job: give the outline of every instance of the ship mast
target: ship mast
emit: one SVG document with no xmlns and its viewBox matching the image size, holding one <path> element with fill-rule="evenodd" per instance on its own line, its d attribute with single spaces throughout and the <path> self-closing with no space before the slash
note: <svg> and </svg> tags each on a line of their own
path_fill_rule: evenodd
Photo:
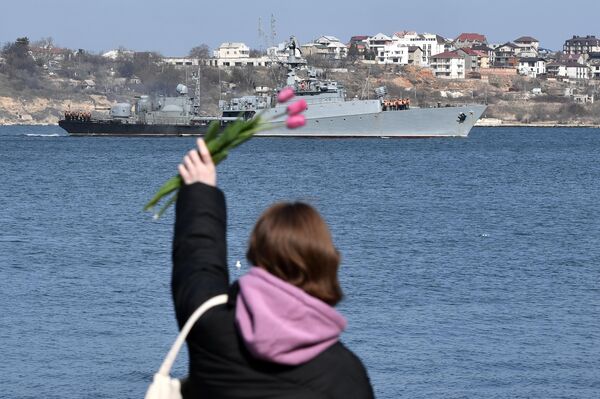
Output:
<svg viewBox="0 0 600 399">
<path fill-rule="evenodd" d="M 195 91 L 193 103 L 194 114 L 199 116 L 200 112 L 200 101 L 201 89 L 200 85 L 201 73 L 201 69 L 199 64 L 198 68 L 195 79 L 196 79 Z"/>
</svg>

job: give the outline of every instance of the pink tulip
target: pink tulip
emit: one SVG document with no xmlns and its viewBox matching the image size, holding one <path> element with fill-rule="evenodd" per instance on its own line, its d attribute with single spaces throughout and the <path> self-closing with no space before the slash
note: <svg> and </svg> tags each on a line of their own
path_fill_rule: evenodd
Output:
<svg viewBox="0 0 600 399">
<path fill-rule="evenodd" d="M 305 125 L 306 124 L 306 120 L 305 116 L 301 114 L 296 114 L 298 115 L 293 115 L 288 117 L 286 121 L 286 126 L 290 129 L 294 129 Z"/>
<path fill-rule="evenodd" d="M 287 111 L 288 115 L 292 116 L 300 113 L 306 110 L 307 108 L 307 104 L 305 100 L 301 99 L 297 101 L 289 105 L 288 104 Z"/>
<path fill-rule="evenodd" d="M 280 91 L 277 97 L 277 101 L 280 103 L 284 103 L 294 97 L 294 92 L 293 88 L 289 87 L 286 87 Z"/>
</svg>

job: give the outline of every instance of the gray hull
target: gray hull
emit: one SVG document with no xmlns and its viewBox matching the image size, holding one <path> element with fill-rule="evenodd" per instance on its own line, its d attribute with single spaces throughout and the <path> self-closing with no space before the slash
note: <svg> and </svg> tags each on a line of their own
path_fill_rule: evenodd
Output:
<svg viewBox="0 0 600 399">
<path fill-rule="evenodd" d="M 415 138 L 438 137 L 467 137 L 471 129 L 486 109 L 485 105 L 471 105 L 455 107 L 437 108 L 412 108 L 407 110 L 389 111 L 381 111 L 379 101 L 348 101 L 341 103 L 310 105 L 305 114 L 308 123 L 303 127 L 293 130 L 282 127 L 257 134 L 263 136 L 272 136 L 301 137 L 305 136 L 322 137 L 394 137 Z M 283 111 L 282 107 L 278 107 L 267 111 L 266 116 L 273 116 Z M 467 116 L 462 123 L 458 117 L 462 112 Z M 275 121 L 285 121 L 282 116 Z"/>
</svg>

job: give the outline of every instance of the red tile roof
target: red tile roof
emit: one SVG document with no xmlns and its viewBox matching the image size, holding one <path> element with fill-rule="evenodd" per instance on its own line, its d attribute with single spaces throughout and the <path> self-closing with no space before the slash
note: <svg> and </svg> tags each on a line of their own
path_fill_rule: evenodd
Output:
<svg viewBox="0 0 600 399">
<path fill-rule="evenodd" d="M 355 35 L 357 36 L 352 36 L 350 39 L 351 42 L 356 41 L 362 41 L 367 39 L 370 37 L 367 35 Z"/>
<path fill-rule="evenodd" d="M 487 40 L 485 36 L 485 35 L 480 34 L 476 33 L 463 33 L 457 37 L 455 41 L 468 42 L 472 42 L 476 41 L 481 42 L 486 42 Z"/>
<path fill-rule="evenodd" d="M 460 50 L 464 51 L 466 54 L 471 55 L 478 55 L 477 51 L 470 48 L 461 48 Z"/>
</svg>

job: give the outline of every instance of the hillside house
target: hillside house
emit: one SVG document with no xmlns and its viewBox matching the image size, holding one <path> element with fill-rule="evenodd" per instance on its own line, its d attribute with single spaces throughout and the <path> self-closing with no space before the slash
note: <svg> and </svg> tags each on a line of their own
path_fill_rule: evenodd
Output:
<svg viewBox="0 0 600 399">
<path fill-rule="evenodd" d="M 518 73 L 521 75 L 530 77 L 534 78 L 538 77 L 538 75 L 546 73 L 546 60 L 542 58 L 536 57 L 527 57 L 519 59 L 518 69 Z"/>
<path fill-rule="evenodd" d="M 453 43 L 456 48 L 471 47 L 477 45 L 488 44 L 487 39 L 484 35 L 476 33 L 461 33 L 454 41 Z"/>
<path fill-rule="evenodd" d="M 576 36 L 575 35 L 570 39 L 566 40 L 563 46 L 563 53 L 568 54 L 586 54 L 596 52 L 600 52 L 600 39 L 599 39 L 592 35 L 588 35 L 584 37 Z"/>
<path fill-rule="evenodd" d="M 162 59 L 162 63 L 166 65 L 169 65 L 177 67 L 193 66 L 197 66 L 201 64 L 201 60 L 197 58 L 187 57 L 163 57 Z"/>
<path fill-rule="evenodd" d="M 532 58 L 538 56 L 539 42 L 538 40 L 530 36 L 523 36 L 514 40 L 514 44 L 518 47 L 515 50 L 517 56 L 523 58 Z"/>
<path fill-rule="evenodd" d="M 349 51 L 352 46 L 354 46 L 355 47 L 358 55 L 362 57 L 367 49 L 368 44 L 367 43 L 369 36 L 365 35 L 357 35 L 351 37 L 347 47 Z"/>
<path fill-rule="evenodd" d="M 402 46 L 411 47 L 419 47 L 422 52 L 422 56 L 421 65 L 428 66 L 432 55 L 439 54 L 446 51 L 446 39 L 436 34 L 426 33 L 418 34 L 415 32 L 409 32 L 404 31 L 400 32 L 396 32 L 392 37 L 392 41 Z"/>
<path fill-rule="evenodd" d="M 395 41 L 391 43 L 384 46 L 377 56 L 376 60 L 378 64 L 388 64 L 403 65 L 407 65 L 409 60 L 408 47 L 399 43 Z"/>
<path fill-rule="evenodd" d="M 408 64 L 411 65 L 419 66 L 423 66 L 423 52 L 421 48 L 417 46 L 409 46 L 408 49 Z"/>
<path fill-rule="evenodd" d="M 392 43 L 392 38 L 382 33 L 379 33 L 374 36 L 367 38 L 367 46 L 369 50 L 375 53 L 376 57 L 384 57 L 384 47 Z"/>
<path fill-rule="evenodd" d="M 481 62 L 480 64 L 480 59 L 481 53 L 468 47 L 464 47 L 456 50 L 455 52 L 463 57 L 465 61 L 465 72 L 467 75 L 472 72 L 478 72 L 480 68 Z"/>
<path fill-rule="evenodd" d="M 225 42 L 220 45 L 214 52 L 214 57 L 220 59 L 234 59 L 249 58 L 249 48 L 246 44 L 239 42 Z"/>
<path fill-rule="evenodd" d="M 547 75 L 550 77 L 558 78 L 577 79 L 575 80 L 584 79 L 589 79 L 590 75 L 590 70 L 587 65 L 576 63 L 570 63 L 558 61 L 558 62 L 547 63 L 546 67 Z"/>
<path fill-rule="evenodd" d="M 483 52 L 487 54 L 487 58 L 488 66 L 493 65 L 495 58 L 495 50 L 489 46 L 485 44 L 480 44 L 478 45 L 474 45 L 470 48 L 477 51 Z"/>
<path fill-rule="evenodd" d="M 436 78 L 451 79 L 465 79 L 465 57 L 456 51 L 451 51 L 435 55 L 432 56 L 430 66 Z"/>
<path fill-rule="evenodd" d="M 516 50 L 518 46 L 511 42 L 507 42 L 497 47 L 494 52 L 494 61 L 493 65 L 497 68 L 516 68 L 518 64 L 518 59 L 516 54 Z"/>
<path fill-rule="evenodd" d="M 587 64 L 590 70 L 590 78 L 596 79 L 600 79 L 600 53 L 590 53 L 588 59 Z"/>
</svg>

